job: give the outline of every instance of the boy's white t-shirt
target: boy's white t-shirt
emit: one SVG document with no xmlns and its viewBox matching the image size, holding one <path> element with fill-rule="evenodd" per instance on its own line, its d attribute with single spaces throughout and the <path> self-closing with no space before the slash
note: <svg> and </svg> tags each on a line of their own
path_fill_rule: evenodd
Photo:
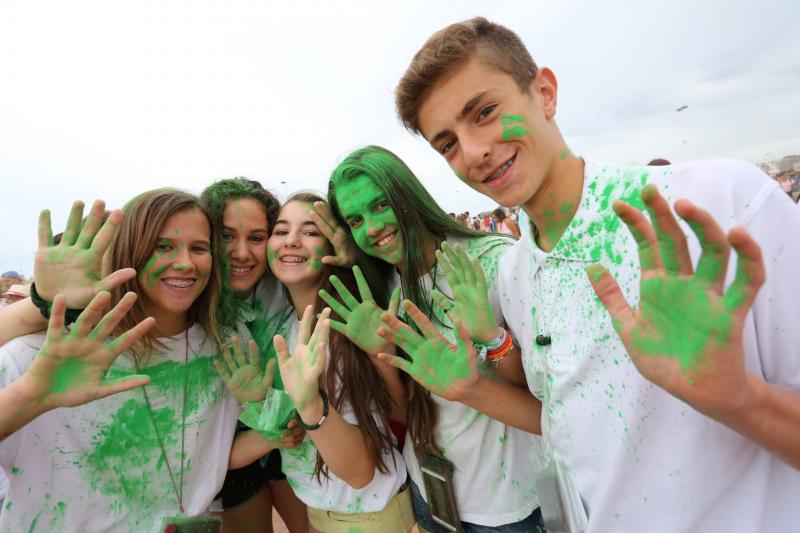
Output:
<svg viewBox="0 0 800 533">
<path fill-rule="evenodd" d="M 796 283 L 800 264 L 800 211 L 776 185 L 754 166 L 736 161 L 704 161 L 665 167 L 625 167 L 587 162 L 579 210 L 552 252 L 542 252 L 535 243 L 527 217 L 521 219 L 522 239 L 508 252 L 500 266 L 499 284 L 504 315 L 523 352 L 523 361 L 530 390 L 543 401 L 543 434 L 548 447 L 573 473 L 588 511 L 590 532 L 629 531 L 715 531 L 780 532 L 797 531 L 800 520 L 800 473 L 741 435 L 703 415 L 642 377 L 634 366 L 588 280 L 585 268 L 598 261 L 612 273 L 631 306 L 638 303 L 640 271 L 637 247 L 628 230 L 610 208 L 616 198 L 641 205 L 639 191 L 645 183 L 655 183 L 671 205 L 679 198 L 687 198 L 710 213 L 726 232 L 733 226 L 743 225 L 760 246 L 768 276 L 746 321 L 743 337 L 747 370 L 768 382 L 800 392 L 800 284 Z M 698 241 L 687 225 L 681 221 L 695 264 L 700 254 Z M 732 252 L 725 286 L 735 276 L 736 254 Z M 536 335 L 550 335 L 551 345 L 542 347 L 535 343 Z"/>
<path fill-rule="evenodd" d="M 438 422 L 434 431 L 435 441 L 445 456 L 454 465 L 454 488 L 461 521 L 494 527 L 521 521 L 540 506 L 535 489 L 535 476 L 543 467 L 543 451 L 540 437 L 511 427 L 459 402 L 451 402 L 431 393 L 438 410 Z M 489 235 L 485 237 L 467 238 L 449 237 L 446 241 L 451 245 L 462 244 L 470 258 L 478 258 L 489 286 L 489 298 L 497 320 L 503 320 L 496 283 L 498 265 L 502 263 L 502 257 L 515 241 L 509 238 Z M 403 453 L 411 478 L 427 501 L 422 475 L 409 432 L 406 437 Z M 455 335 L 449 318 L 435 303 L 433 307 L 434 324 L 442 335 L 455 343 Z M 435 288 L 448 297 L 453 296 L 442 268 L 435 268 Z M 433 269 L 421 279 L 428 295 L 433 288 Z M 479 370 L 482 375 L 493 376 L 494 369 L 491 365 L 479 362 Z M 399 275 L 395 276 L 395 284 L 400 285 Z"/>
<path fill-rule="evenodd" d="M 393 447 L 390 453 L 384 453 L 383 460 L 388 469 L 388 473 L 382 473 L 376 469 L 372 481 L 360 490 L 354 488 L 328 470 L 329 480 L 323 474 L 318 481 L 314 473 L 316 463 L 317 449 L 307 432 L 303 443 L 295 449 L 280 449 L 282 461 L 282 470 L 295 494 L 307 506 L 328 511 L 347 513 L 362 513 L 377 512 L 383 510 L 399 491 L 407 478 L 406 468 L 402 456 L 397 448 Z M 295 316 L 287 325 L 287 344 L 292 351 L 297 344 L 299 323 Z M 346 399 L 338 412 L 347 423 L 354 425 L 358 424 L 355 414 L 350 403 Z M 377 423 L 381 424 L 380 416 L 375 411 L 374 416 Z"/>
<path fill-rule="evenodd" d="M 0 519 L 0 531 L 109 531 L 158 532 L 164 518 L 180 515 L 177 499 L 167 467 L 168 463 L 180 488 L 181 429 L 185 368 L 188 372 L 186 410 L 183 497 L 186 514 L 192 516 L 203 514 L 221 486 L 225 475 L 239 407 L 211 366 L 216 346 L 199 325 L 188 329 L 188 367 L 184 364 L 186 349 L 185 334 L 161 340 L 168 349 L 167 355 L 155 355 L 142 372 L 151 376 L 151 383 L 145 386 L 153 410 L 151 419 L 141 387 L 73 408 L 60 408 L 41 415 L 0 443 L 0 466 L 9 478 L 10 485 Z M 0 348 L 0 387 L 6 386 L 25 372 L 44 341 L 44 334 L 35 334 L 15 339 Z M 131 357 L 123 353 L 110 368 L 108 378 L 114 378 L 134 373 Z M 168 462 L 164 461 L 153 419 L 166 449 Z"/>
</svg>

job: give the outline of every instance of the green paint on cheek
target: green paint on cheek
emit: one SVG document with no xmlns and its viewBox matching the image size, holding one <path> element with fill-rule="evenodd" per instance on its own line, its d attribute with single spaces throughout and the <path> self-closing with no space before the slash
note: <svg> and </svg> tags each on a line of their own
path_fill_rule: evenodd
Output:
<svg viewBox="0 0 800 533">
<path fill-rule="evenodd" d="M 278 255 L 277 251 L 273 249 L 269 246 L 267 249 L 267 259 L 269 264 L 274 264 L 277 259 Z"/>
<path fill-rule="evenodd" d="M 466 181 L 466 177 L 458 170 L 457 169 L 453 169 L 455 174 L 460 180 L 465 182 Z"/>
<path fill-rule="evenodd" d="M 63 393 L 76 385 L 80 385 L 79 380 L 83 372 L 86 367 L 86 363 L 82 361 L 74 359 L 68 359 L 57 368 L 53 378 L 53 383 L 50 392 L 56 394 Z"/>
<path fill-rule="evenodd" d="M 320 247 L 316 247 L 315 252 L 317 256 L 312 258 L 311 263 L 312 267 L 317 270 L 321 270 L 324 265 L 320 259 L 326 254 L 324 248 Z"/>
<path fill-rule="evenodd" d="M 519 115 L 507 114 L 501 116 L 501 122 L 503 129 L 502 136 L 504 140 L 512 140 L 520 137 L 528 133 L 528 129 L 523 126 L 524 118 Z"/>
<path fill-rule="evenodd" d="M 155 264 L 159 261 L 161 254 L 155 253 L 147 262 L 141 270 L 140 272 L 139 279 L 140 283 L 144 283 L 148 287 L 153 287 L 157 282 L 160 276 L 165 272 L 169 265 L 165 264 L 155 268 Z"/>
</svg>

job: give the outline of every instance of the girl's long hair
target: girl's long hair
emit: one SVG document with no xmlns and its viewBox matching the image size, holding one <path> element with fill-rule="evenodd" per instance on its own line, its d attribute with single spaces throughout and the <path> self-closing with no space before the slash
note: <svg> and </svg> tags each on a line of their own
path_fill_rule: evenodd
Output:
<svg viewBox="0 0 800 533">
<path fill-rule="evenodd" d="M 196 209 L 200 210 L 209 222 L 211 239 L 212 267 L 207 285 L 188 310 L 188 323 L 201 325 L 206 333 L 221 347 L 222 342 L 217 325 L 217 305 L 221 284 L 221 275 L 219 265 L 220 247 L 219 236 L 199 198 L 189 193 L 176 189 L 163 188 L 142 193 L 128 202 L 123 209 L 124 216 L 110 244 L 104 259 L 104 270 L 105 274 L 130 266 L 140 273 L 153 253 L 163 225 L 169 217 L 180 211 Z M 140 295 L 129 312 L 122 318 L 113 335 L 120 335 L 151 314 L 136 276 L 111 291 L 111 307 L 117 304 L 126 292 L 134 292 Z M 162 343 L 150 336 L 144 336 L 131 350 L 137 365 L 146 365 L 153 353 L 165 348 Z"/>
<path fill-rule="evenodd" d="M 339 411 L 346 399 L 352 408 L 369 453 L 381 473 L 388 473 L 388 466 L 384 460 L 384 456 L 391 453 L 394 446 L 392 435 L 389 426 L 389 419 L 392 408 L 392 399 L 382 381 L 369 356 L 341 333 L 331 329 L 329 343 L 330 358 L 326 372 L 320 378 L 320 385 L 327 391 L 331 404 Z M 347 268 L 335 267 L 323 264 L 322 269 L 323 282 L 320 288 L 333 295 L 338 294 L 329 279 L 331 275 L 336 275 L 353 295 L 359 295 L 353 272 Z M 322 196 L 309 192 L 300 192 L 291 196 L 284 205 L 293 202 L 312 203 L 325 200 Z M 329 477 L 328 471 L 321 456 L 317 454 L 315 473 L 318 479 L 322 476 Z M 317 316 L 327 305 L 317 293 L 314 305 L 314 315 Z M 333 253 L 332 245 L 327 241 L 325 255 Z M 344 322 L 343 318 L 333 311 L 330 318 Z M 380 424 L 375 417 L 373 411 L 377 411 Z"/>
<path fill-rule="evenodd" d="M 426 254 L 432 244 L 436 247 L 449 236 L 470 238 L 481 237 L 487 234 L 464 227 L 447 214 L 432 197 L 405 163 L 389 150 L 378 146 L 367 146 L 351 153 L 334 170 L 329 181 L 328 200 L 334 215 L 341 226 L 349 229 L 336 199 L 337 185 L 351 181 L 361 176 L 369 177 L 383 193 L 391 205 L 398 220 L 403 241 L 404 253 L 399 271 L 404 297 L 412 301 L 429 317 L 433 317 L 433 301 L 421 282 L 421 277 L 428 269 Z M 438 416 L 435 405 L 425 389 L 412 380 L 409 396 L 409 428 L 415 451 L 418 455 L 422 452 L 441 453 L 432 436 Z M 373 291 L 377 303 L 385 308 L 390 295 L 386 280 L 393 276 L 395 266 L 358 250 L 357 261 Z"/>
<path fill-rule="evenodd" d="M 228 202 L 239 199 L 248 198 L 255 200 L 261 205 L 267 221 L 267 232 L 270 233 L 275 223 L 280 207 L 280 203 L 274 195 L 262 186 L 260 182 L 242 177 L 219 180 L 207 187 L 201 194 L 200 199 L 207 208 L 215 233 L 222 236 L 224 213 Z M 217 312 L 220 328 L 227 332 L 233 331 L 240 320 L 241 308 L 229 284 L 231 269 L 225 248 L 225 244 L 220 237 L 222 252 L 220 261 L 222 278 L 222 283 L 217 306 Z M 271 275 L 270 269 L 266 268 L 264 278 Z"/>
</svg>

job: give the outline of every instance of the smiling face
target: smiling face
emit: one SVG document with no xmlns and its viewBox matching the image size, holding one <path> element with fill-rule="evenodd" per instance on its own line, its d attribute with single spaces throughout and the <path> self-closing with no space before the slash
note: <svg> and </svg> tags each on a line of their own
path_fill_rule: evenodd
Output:
<svg viewBox="0 0 800 533">
<path fill-rule="evenodd" d="M 350 228 L 354 240 L 358 247 L 367 254 L 397 266 L 401 263 L 404 252 L 404 244 L 399 222 L 389 201 L 385 195 L 369 176 L 362 175 L 350 180 L 344 180 L 336 185 L 335 197 L 341 213 Z"/>
<path fill-rule="evenodd" d="M 444 156 L 458 177 L 471 187 L 507 207 L 526 204 L 542 186 L 559 157 L 563 142 L 554 121 L 556 106 L 556 81 L 550 69 L 541 69 L 530 85 L 530 92 L 523 91 L 511 76 L 487 64 L 474 54 L 463 66 L 437 83 L 421 107 L 418 118 L 422 133 L 434 149 Z"/>
<path fill-rule="evenodd" d="M 319 230 L 309 215 L 313 205 L 300 201 L 292 201 L 283 206 L 279 213 L 277 221 L 268 242 L 268 255 L 270 269 L 279 281 L 288 287 L 300 285 L 321 284 L 323 280 L 321 259 L 327 252 L 328 242 Z"/>
<path fill-rule="evenodd" d="M 267 241 L 269 237 L 269 225 L 263 208 L 259 202 L 252 198 L 240 198 L 226 202 L 223 218 L 223 226 L 222 239 L 225 246 L 226 257 L 230 266 L 230 274 L 229 283 L 234 292 L 238 295 L 246 295 L 251 293 L 256 284 L 263 276 L 267 267 Z"/>
<path fill-rule="evenodd" d="M 204 213 L 198 209 L 183 209 L 172 214 L 164 223 L 151 256 L 140 270 L 137 278 L 141 291 L 140 295 L 148 311 L 157 321 L 156 327 L 163 333 L 170 335 L 178 333 L 185 327 L 187 311 L 207 286 L 212 268 L 212 258 L 210 240 L 210 226 Z"/>
</svg>

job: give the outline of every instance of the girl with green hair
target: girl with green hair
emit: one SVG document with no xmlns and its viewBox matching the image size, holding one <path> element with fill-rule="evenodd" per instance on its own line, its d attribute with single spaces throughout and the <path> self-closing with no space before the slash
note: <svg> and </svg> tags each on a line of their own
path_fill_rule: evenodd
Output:
<svg viewBox="0 0 800 533">
<path fill-rule="evenodd" d="M 331 231 L 347 229 L 359 249 L 356 261 L 376 295 L 376 300 L 383 308 L 392 284 L 401 287 L 404 298 L 417 307 L 439 337 L 455 345 L 454 296 L 461 288 L 450 286 L 446 270 L 451 265 L 437 259 L 440 246 L 452 257 L 459 256 L 480 266 L 485 275 L 489 295 L 467 312 L 459 311 L 459 321 L 473 342 L 491 344 L 503 331 L 494 319 L 502 316 L 495 282 L 499 260 L 515 240 L 505 236 L 478 232 L 461 226 L 439 206 L 403 161 L 390 151 L 376 146 L 368 146 L 352 152 L 334 170 L 329 182 L 328 197 L 332 215 L 325 219 Z M 410 446 L 406 446 L 403 454 L 411 477 L 415 516 L 420 527 L 431 532 L 445 531 L 431 516 L 420 464 L 427 461 L 448 462 L 455 466 L 452 487 L 461 522 L 453 525 L 468 530 L 479 528 L 534 530 L 540 519 L 535 498 L 534 477 L 539 466 L 531 459 L 537 448 L 534 436 L 496 420 L 465 404 L 429 394 L 417 382 L 425 381 L 413 373 L 409 393 L 408 421 Z M 479 374 L 494 380 L 500 367 L 520 364 L 518 349 L 497 368 L 483 360 L 475 363 Z M 437 369 L 429 367 L 422 371 L 429 373 Z M 492 487 L 488 492 L 475 487 Z"/>
</svg>

